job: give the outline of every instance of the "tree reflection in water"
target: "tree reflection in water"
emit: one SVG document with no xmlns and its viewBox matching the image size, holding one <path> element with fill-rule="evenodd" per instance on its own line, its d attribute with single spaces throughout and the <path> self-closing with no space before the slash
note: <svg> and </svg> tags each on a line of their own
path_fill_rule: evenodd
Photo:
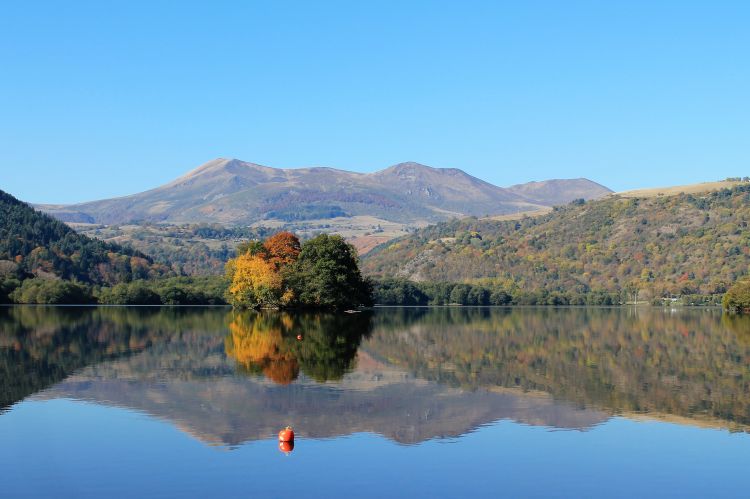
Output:
<svg viewBox="0 0 750 499">
<path fill-rule="evenodd" d="M 227 356 L 235 360 L 239 371 L 253 375 L 262 374 L 276 383 L 286 385 L 297 379 L 300 370 L 307 376 L 319 382 L 338 380 L 355 366 L 356 354 L 363 337 L 369 336 L 372 329 L 372 313 L 365 313 L 345 315 L 339 314 L 315 313 L 257 312 L 233 312 L 229 327 L 229 332 L 225 339 L 225 349 Z"/>
</svg>

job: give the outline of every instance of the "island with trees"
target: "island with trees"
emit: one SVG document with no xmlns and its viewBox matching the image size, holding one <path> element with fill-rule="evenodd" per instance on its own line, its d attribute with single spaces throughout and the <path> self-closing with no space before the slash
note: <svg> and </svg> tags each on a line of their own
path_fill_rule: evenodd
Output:
<svg viewBox="0 0 750 499">
<path fill-rule="evenodd" d="M 229 282 L 228 294 L 229 300 L 235 307 L 252 308 L 273 308 L 292 307 L 338 309 L 372 305 L 372 285 L 360 272 L 356 250 L 340 236 L 323 234 L 301 243 L 295 235 L 289 232 L 280 232 L 263 241 L 253 241 L 240 246 L 237 257 L 227 262 L 227 275 Z"/>
</svg>

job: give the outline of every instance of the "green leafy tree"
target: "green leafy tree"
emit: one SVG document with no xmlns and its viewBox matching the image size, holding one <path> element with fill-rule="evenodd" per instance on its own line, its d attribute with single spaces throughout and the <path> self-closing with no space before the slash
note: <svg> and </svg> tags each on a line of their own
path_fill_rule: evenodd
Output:
<svg viewBox="0 0 750 499">
<path fill-rule="evenodd" d="M 463 284 L 459 284 L 454 287 L 450 294 L 450 302 L 457 304 L 468 304 L 468 298 L 471 287 L 467 285 Z"/>
<path fill-rule="evenodd" d="M 750 280 L 743 280 L 730 287 L 724 296 L 722 302 L 723 307 L 727 310 L 735 312 L 746 312 L 750 311 Z"/>
<path fill-rule="evenodd" d="M 252 240 L 240 243 L 237 247 L 237 255 L 249 254 L 251 256 L 266 256 L 267 252 L 262 242 L 258 240 Z"/>
<path fill-rule="evenodd" d="M 372 284 L 363 277 L 359 268 L 357 254 L 355 248 L 338 235 L 322 234 L 303 243 L 297 262 L 289 266 L 285 274 L 286 279 L 294 293 L 296 303 L 302 306 L 333 309 L 350 308 L 362 305 L 368 306 L 372 304 Z"/>
<path fill-rule="evenodd" d="M 88 287 L 77 283 L 62 280 L 34 278 L 25 280 L 9 295 L 13 302 L 24 304 L 87 304 L 95 301 Z"/>
<path fill-rule="evenodd" d="M 142 281 L 135 281 L 131 283 L 122 283 L 103 291 L 99 296 L 98 301 L 103 304 L 132 305 L 157 305 L 162 304 L 160 296 L 153 290 L 149 287 L 149 283 Z"/>
</svg>

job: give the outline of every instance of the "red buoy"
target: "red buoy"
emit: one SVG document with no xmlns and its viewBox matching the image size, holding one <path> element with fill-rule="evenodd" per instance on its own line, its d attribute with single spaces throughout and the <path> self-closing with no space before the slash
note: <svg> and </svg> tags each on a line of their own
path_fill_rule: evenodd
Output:
<svg viewBox="0 0 750 499">
<path fill-rule="evenodd" d="M 280 441 L 279 444 L 279 450 L 287 455 L 293 451 L 294 447 L 294 442 L 292 441 Z"/>
<path fill-rule="evenodd" d="M 287 427 L 279 432 L 278 437 L 280 442 L 293 442 L 294 440 L 294 433 L 292 427 L 288 426 Z"/>
</svg>

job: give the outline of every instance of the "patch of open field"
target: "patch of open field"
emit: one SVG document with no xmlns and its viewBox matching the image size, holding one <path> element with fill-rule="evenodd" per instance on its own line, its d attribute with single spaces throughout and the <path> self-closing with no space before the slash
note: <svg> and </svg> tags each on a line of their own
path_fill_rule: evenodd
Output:
<svg viewBox="0 0 750 499">
<path fill-rule="evenodd" d="M 709 182 L 679 186 L 639 189 L 615 193 L 611 195 L 627 198 L 651 198 L 661 196 L 670 196 L 677 195 L 682 193 L 687 194 L 695 194 L 731 188 L 735 186 L 740 185 L 747 182 L 737 181 L 719 181 L 715 182 Z"/>
<path fill-rule="evenodd" d="M 535 210 L 525 211 L 509 214 L 486 217 L 485 219 L 499 221 L 507 221 L 518 220 L 528 216 L 529 217 L 533 217 L 543 215 L 548 213 L 552 211 L 552 207 L 544 207 Z"/>
<path fill-rule="evenodd" d="M 357 250 L 360 256 L 364 255 L 377 246 L 386 242 L 394 238 L 396 236 L 380 235 L 372 235 L 368 236 L 359 236 L 351 238 L 348 240 Z"/>
<path fill-rule="evenodd" d="M 262 226 L 277 229 L 291 230 L 301 236 L 312 236 L 320 232 L 340 234 L 356 247 L 360 255 L 364 255 L 378 245 L 406 234 L 411 230 L 428 225 L 427 220 L 412 224 L 405 224 L 386 220 L 371 216 L 354 216 L 352 217 L 340 217 L 290 222 L 279 220 L 264 220 L 256 222 L 253 226 Z"/>
</svg>

